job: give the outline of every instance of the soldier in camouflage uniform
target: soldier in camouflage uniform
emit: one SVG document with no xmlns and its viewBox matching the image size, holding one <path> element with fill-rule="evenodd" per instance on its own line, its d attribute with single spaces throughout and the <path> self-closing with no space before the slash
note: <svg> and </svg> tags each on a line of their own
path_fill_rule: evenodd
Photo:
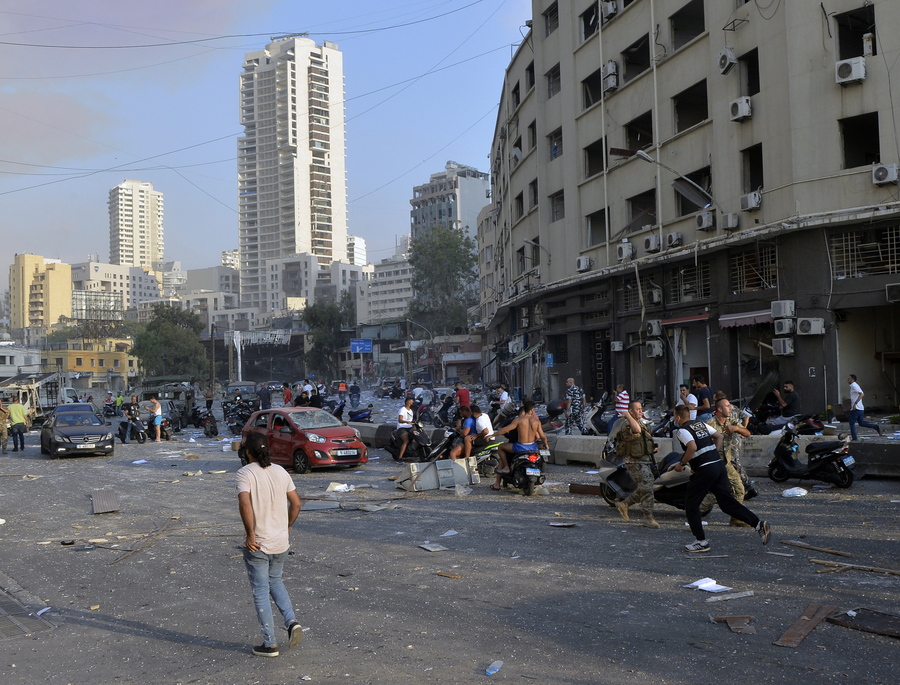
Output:
<svg viewBox="0 0 900 685">
<path fill-rule="evenodd" d="M 618 431 L 616 449 L 618 455 L 623 457 L 625 466 L 637 486 L 634 492 L 625 500 L 615 504 L 624 520 L 629 520 L 628 508 L 633 504 L 639 504 L 644 514 L 642 525 L 655 529 L 660 527 L 653 516 L 654 501 L 653 487 L 654 477 L 650 466 L 655 448 L 649 429 L 642 421 L 643 413 L 641 401 L 632 401 L 629 405 L 629 410 L 623 415 L 626 421 Z"/>
<path fill-rule="evenodd" d="M 734 496 L 737 501 L 742 503 L 745 499 L 746 491 L 742 476 L 742 469 L 740 465 L 740 454 L 743 438 L 749 436 L 750 432 L 744 425 L 743 418 L 736 417 L 728 398 L 721 398 L 716 401 L 716 410 L 712 418 L 706 423 L 724 435 L 724 443 L 720 452 L 726 464 L 726 473 Z M 732 517 L 731 525 L 746 525 Z"/>
</svg>

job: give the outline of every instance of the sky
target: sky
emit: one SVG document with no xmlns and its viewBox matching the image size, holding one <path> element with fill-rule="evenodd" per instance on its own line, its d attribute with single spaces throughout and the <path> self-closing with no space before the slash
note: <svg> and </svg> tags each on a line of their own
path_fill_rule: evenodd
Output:
<svg viewBox="0 0 900 685">
<path fill-rule="evenodd" d="M 239 135 L 239 80 L 244 54 L 264 48 L 273 36 L 305 32 L 320 45 L 325 39 L 337 43 L 343 54 L 345 85 L 348 231 L 367 240 L 369 262 L 391 256 L 397 236 L 408 233 L 411 191 L 452 160 L 486 171 L 504 71 L 531 15 L 531 0 L 331 0 L 324 2 L 289 0 L 75 0 L 71 2 L 3 1 L 0 17 L 0 291 L 8 288 L 8 271 L 16 253 L 33 253 L 70 263 L 109 258 L 108 191 L 126 179 L 150 182 L 165 195 L 165 259 L 181 261 L 185 270 L 219 265 L 221 251 L 238 248 L 236 149 Z"/>
</svg>

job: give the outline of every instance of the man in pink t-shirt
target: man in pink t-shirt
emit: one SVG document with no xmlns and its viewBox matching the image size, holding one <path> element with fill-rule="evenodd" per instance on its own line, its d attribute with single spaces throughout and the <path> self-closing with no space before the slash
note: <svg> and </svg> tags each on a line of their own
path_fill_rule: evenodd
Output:
<svg viewBox="0 0 900 685">
<path fill-rule="evenodd" d="M 615 409 L 618 416 L 624 416 L 629 410 L 630 398 L 628 393 L 623 384 L 619 384 L 616 388 L 616 402 Z"/>
<path fill-rule="evenodd" d="M 279 655 L 270 600 L 270 595 L 282 615 L 289 638 L 289 646 L 294 647 L 302 638 L 302 628 L 296 619 L 290 599 L 282 580 L 283 565 L 290 546 L 289 530 L 299 514 L 301 501 L 291 478 L 281 466 L 271 464 L 266 436 L 258 433 L 249 433 L 242 448 L 248 464 L 238 470 L 236 475 L 239 509 L 246 536 L 243 556 L 251 585 L 255 606 L 263 637 L 263 644 L 251 650 L 257 656 L 275 657 Z"/>
</svg>

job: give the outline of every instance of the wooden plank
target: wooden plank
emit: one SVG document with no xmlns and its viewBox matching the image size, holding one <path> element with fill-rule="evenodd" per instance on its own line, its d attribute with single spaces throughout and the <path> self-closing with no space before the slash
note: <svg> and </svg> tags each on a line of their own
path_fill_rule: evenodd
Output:
<svg viewBox="0 0 900 685">
<path fill-rule="evenodd" d="M 93 514 L 98 514 L 119 511 L 120 507 L 116 493 L 110 490 L 95 490 L 91 492 L 91 497 L 93 508 Z"/>
<path fill-rule="evenodd" d="M 754 596 L 754 591 L 744 591 L 740 592 L 715 595 L 705 600 L 708 603 L 713 602 L 726 601 L 741 598 Z"/>
<path fill-rule="evenodd" d="M 900 616 L 863 608 L 854 610 L 855 616 L 851 616 L 849 612 L 827 617 L 828 622 L 838 625 L 858 630 L 896 638 L 900 638 Z"/>
<path fill-rule="evenodd" d="M 574 483 L 570 483 L 568 492 L 571 494 L 583 494 L 601 496 L 601 491 L 600 486 Z"/>
<path fill-rule="evenodd" d="M 822 606 L 813 602 L 807 608 L 800 617 L 773 645 L 796 648 L 815 627 L 830 614 L 838 609 L 836 606 Z"/>
<path fill-rule="evenodd" d="M 849 564 L 827 560 L 809 559 L 813 563 L 820 564 L 829 567 L 825 572 L 842 572 L 848 570 L 857 570 L 869 572 L 900 576 L 900 570 L 889 569 L 853 564 Z"/>
<path fill-rule="evenodd" d="M 793 546 L 805 549 L 827 553 L 842 556 L 852 556 L 851 553 L 836 550 L 829 548 L 816 547 L 800 541 L 788 540 L 780 540 L 779 542 L 782 544 Z"/>
</svg>

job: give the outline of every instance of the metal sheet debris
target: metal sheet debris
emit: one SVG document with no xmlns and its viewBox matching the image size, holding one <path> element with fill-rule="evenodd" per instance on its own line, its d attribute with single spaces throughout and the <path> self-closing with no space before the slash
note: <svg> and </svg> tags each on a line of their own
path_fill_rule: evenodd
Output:
<svg viewBox="0 0 900 685">
<path fill-rule="evenodd" d="M 432 552 L 446 551 L 449 549 L 439 544 L 431 543 L 424 543 L 419 545 L 419 547 L 427 551 Z"/>
<path fill-rule="evenodd" d="M 830 623 L 862 631 L 890 637 L 900 638 L 900 615 L 887 613 L 865 608 L 860 608 L 839 614 L 828 616 L 826 620 Z"/>
<path fill-rule="evenodd" d="M 92 490 L 91 497 L 93 509 L 93 514 L 97 514 L 113 512 L 120 510 L 120 506 L 115 492 L 110 490 Z"/>
<path fill-rule="evenodd" d="M 724 622 L 732 632 L 743 634 L 756 634 L 756 627 L 749 624 L 753 617 L 749 616 L 729 616 L 727 617 L 711 617 L 711 622 Z"/>
<path fill-rule="evenodd" d="M 798 646 L 815 627 L 830 614 L 838 609 L 836 606 L 822 606 L 813 602 L 806 609 L 797 621 L 777 640 L 773 644 L 775 645 L 794 648 Z"/>
<path fill-rule="evenodd" d="M 754 596 L 754 591 L 744 591 L 740 592 L 717 595 L 706 599 L 707 603 L 711 602 L 726 601 L 734 599 L 749 597 Z"/>
</svg>

